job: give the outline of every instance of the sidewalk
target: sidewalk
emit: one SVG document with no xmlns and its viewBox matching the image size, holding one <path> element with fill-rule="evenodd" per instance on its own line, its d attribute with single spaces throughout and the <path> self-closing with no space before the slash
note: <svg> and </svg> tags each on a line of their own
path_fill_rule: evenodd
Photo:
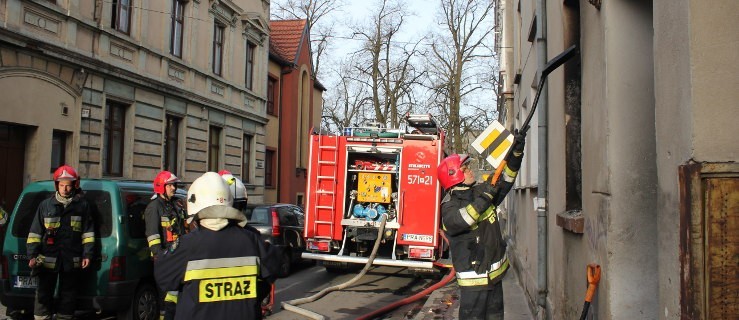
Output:
<svg viewBox="0 0 739 320">
<path fill-rule="evenodd" d="M 415 316 L 413 320 L 457 319 L 459 304 L 459 294 L 456 280 L 452 280 L 450 283 L 443 287 L 434 291 L 429 297 L 419 313 Z M 512 268 L 507 273 L 503 279 L 504 295 L 505 320 L 528 320 L 535 319 L 530 310 L 523 290 L 519 283 L 514 269 Z"/>
</svg>

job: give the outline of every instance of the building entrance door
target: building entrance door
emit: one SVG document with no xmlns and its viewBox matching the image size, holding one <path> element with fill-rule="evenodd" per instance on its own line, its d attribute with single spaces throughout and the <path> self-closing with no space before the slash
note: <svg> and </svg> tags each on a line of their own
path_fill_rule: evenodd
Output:
<svg viewBox="0 0 739 320">
<path fill-rule="evenodd" d="M 25 127 L 12 125 L 4 123 L 0 123 L 0 205 L 10 214 L 23 188 L 23 180 L 26 133 Z"/>
</svg>

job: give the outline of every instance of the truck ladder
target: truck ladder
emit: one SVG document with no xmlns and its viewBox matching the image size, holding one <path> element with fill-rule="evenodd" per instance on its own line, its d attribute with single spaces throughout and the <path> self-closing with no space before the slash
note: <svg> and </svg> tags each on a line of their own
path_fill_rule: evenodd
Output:
<svg viewBox="0 0 739 320">
<path fill-rule="evenodd" d="M 338 137 L 319 135 L 318 138 L 317 177 L 316 182 L 317 188 L 315 192 L 315 209 L 314 214 L 315 218 L 313 227 L 316 233 L 315 239 L 332 239 L 334 231 L 334 218 L 336 210 L 335 206 L 336 198 L 336 182 L 338 167 Z M 318 229 L 318 225 L 328 225 L 330 232 L 328 235 L 319 234 Z"/>
</svg>

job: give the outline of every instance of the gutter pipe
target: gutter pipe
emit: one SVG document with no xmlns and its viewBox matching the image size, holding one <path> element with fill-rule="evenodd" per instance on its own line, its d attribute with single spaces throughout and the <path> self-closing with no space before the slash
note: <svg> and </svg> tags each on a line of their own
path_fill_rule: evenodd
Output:
<svg viewBox="0 0 739 320">
<path fill-rule="evenodd" d="M 537 269 L 538 275 L 538 297 L 537 301 L 540 308 L 540 319 L 547 319 L 547 306 L 548 282 L 547 278 L 548 272 L 547 266 L 548 256 L 548 146 L 548 93 L 547 86 L 541 81 L 541 106 L 538 110 L 538 176 L 537 197 L 535 204 L 537 215 L 537 237 L 538 265 Z M 544 69 L 547 64 L 546 0 L 536 0 L 537 33 L 536 44 L 538 73 L 539 77 L 543 77 Z"/>
</svg>

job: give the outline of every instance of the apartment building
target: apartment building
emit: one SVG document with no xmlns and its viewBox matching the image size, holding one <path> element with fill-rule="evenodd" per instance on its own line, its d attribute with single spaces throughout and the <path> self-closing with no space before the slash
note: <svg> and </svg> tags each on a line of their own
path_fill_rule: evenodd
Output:
<svg viewBox="0 0 739 320">
<path fill-rule="evenodd" d="M 83 177 L 151 181 L 159 170 L 169 170 L 189 183 L 206 171 L 229 170 L 242 179 L 247 186 L 251 201 L 263 201 L 267 80 L 269 0 L 169 0 L 155 1 L 133 0 L 1 0 L 0 8 L 0 154 L 3 206 L 11 206 L 23 185 L 36 180 L 49 179 L 54 168 L 63 163 L 75 166 Z"/>
<path fill-rule="evenodd" d="M 730 319 L 739 314 L 737 278 L 739 271 L 739 146 L 736 142 L 739 93 L 739 68 L 734 61 L 738 50 L 739 2 L 731 0 L 710 1 L 680 0 L 627 1 L 623 0 L 497 0 L 499 37 L 495 43 L 501 58 L 500 119 L 510 128 L 519 127 L 531 109 L 542 69 L 548 61 L 574 44 L 580 49 L 574 58 L 549 75 L 528 135 L 524 163 L 515 187 L 506 200 L 505 231 L 520 280 L 538 319 L 576 319 L 581 313 L 587 285 L 586 264 L 599 264 L 603 271 L 590 311 L 596 319 Z"/>
</svg>

